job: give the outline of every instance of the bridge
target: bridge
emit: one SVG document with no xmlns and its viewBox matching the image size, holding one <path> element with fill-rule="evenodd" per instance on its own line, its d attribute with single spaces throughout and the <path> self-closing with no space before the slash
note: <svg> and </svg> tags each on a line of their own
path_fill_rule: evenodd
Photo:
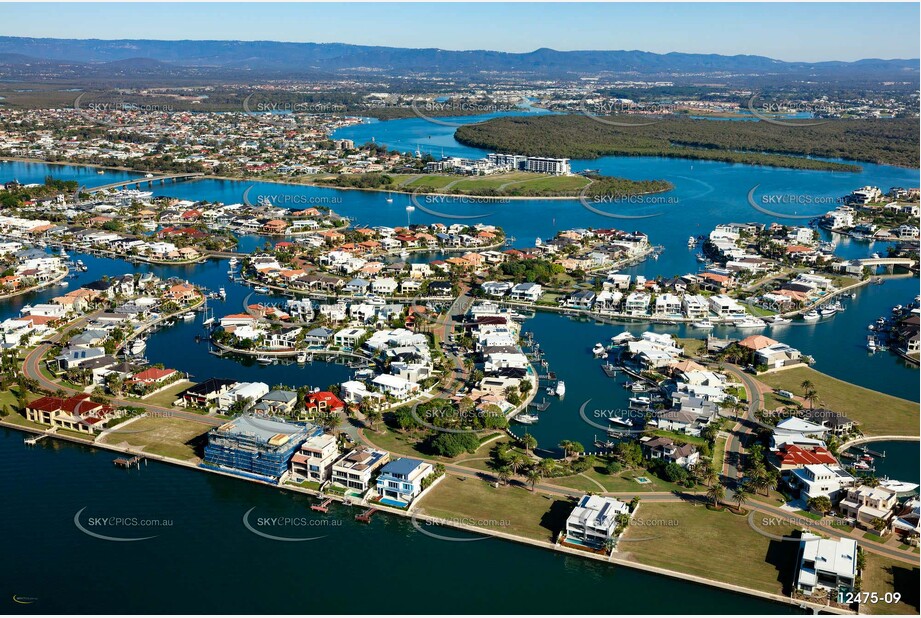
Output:
<svg viewBox="0 0 921 618">
<path fill-rule="evenodd" d="M 178 173 L 176 174 L 162 175 L 153 177 L 137 178 L 125 181 L 118 182 L 91 188 L 83 189 L 83 192 L 91 194 L 116 189 L 126 189 L 132 187 L 139 189 L 145 184 L 150 187 L 156 182 L 163 184 L 169 180 L 176 181 L 202 177 L 206 174 L 200 173 Z"/>
<path fill-rule="evenodd" d="M 896 266 L 903 267 L 908 270 L 914 269 L 916 261 L 910 258 L 898 257 L 879 257 L 877 258 L 866 258 L 854 260 L 863 267 L 869 267 L 875 270 L 880 267 L 885 267 L 890 274 Z"/>
</svg>

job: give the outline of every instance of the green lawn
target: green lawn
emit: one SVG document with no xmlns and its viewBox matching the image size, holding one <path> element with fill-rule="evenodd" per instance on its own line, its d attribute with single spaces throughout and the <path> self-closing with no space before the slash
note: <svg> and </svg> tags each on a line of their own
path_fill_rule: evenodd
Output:
<svg viewBox="0 0 921 618">
<path fill-rule="evenodd" d="M 807 367 L 796 368 L 759 376 L 759 380 L 773 388 L 787 390 L 797 395 L 802 394 L 803 390 L 800 385 L 806 379 L 813 383 L 818 394 L 817 406 L 823 406 L 843 414 L 860 423 L 860 429 L 866 435 L 917 435 L 919 418 L 917 403 L 884 394 L 838 380 Z"/>
<path fill-rule="evenodd" d="M 582 475 L 548 478 L 547 483 L 588 492 L 600 492 L 598 485 L 591 481 L 596 481 L 602 485 L 607 492 L 618 493 L 635 493 L 654 492 L 689 491 L 688 489 L 661 479 L 645 469 L 636 469 L 622 472 L 612 475 L 604 473 L 603 463 L 586 471 Z M 652 482 L 644 484 L 639 483 L 634 479 L 637 477 L 644 477 Z"/>
<path fill-rule="evenodd" d="M 678 338 L 676 340 L 679 346 L 683 347 L 685 355 L 689 357 L 698 357 L 706 352 L 706 341 L 702 339 L 690 338 Z"/>
<path fill-rule="evenodd" d="M 572 503 L 568 500 L 547 495 L 516 486 L 501 486 L 497 488 L 482 480 L 472 477 L 461 479 L 452 475 L 448 475 L 419 502 L 422 513 L 445 519 L 457 519 L 469 524 L 484 528 L 546 541 L 552 541 L 556 533 L 565 526 L 565 520 L 572 508 Z"/>
<path fill-rule="evenodd" d="M 186 380 L 181 380 L 176 383 L 171 385 L 162 391 L 142 400 L 146 403 L 166 407 L 171 407 L 174 401 L 178 399 L 178 395 L 195 384 Z"/>
<path fill-rule="evenodd" d="M 919 611 L 919 568 L 917 563 L 911 564 L 895 560 L 865 551 L 866 565 L 861 575 L 862 583 L 862 592 L 876 592 L 880 597 L 886 593 L 898 592 L 902 595 L 899 604 L 886 604 L 882 598 L 875 604 L 868 603 L 861 606 L 861 613 L 878 614 L 900 614 L 917 615 Z"/>
<path fill-rule="evenodd" d="M 717 438 L 714 447 L 712 457 L 712 469 L 719 475 L 721 474 L 724 462 L 725 452 L 726 438 Z"/>
<path fill-rule="evenodd" d="M 194 460 L 198 458 L 196 447 L 203 440 L 203 436 L 209 429 L 208 425 L 184 419 L 169 417 L 145 417 L 124 426 L 124 433 L 115 433 L 107 435 L 101 442 L 109 444 L 117 444 L 126 443 L 133 447 L 140 448 L 149 453 L 182 460 Z"/>
<path fill-rule="evenodd" d="M 634 518 L 649 522 L 664 522 L 659 525 L 630 525 L 617 549 L 628 558 L 642 564 L 664 568 L 771 593 L 782 594 L 792 572 L 791 568 L 797 549 L 797 543 L 775 541 L 754 531 L 749 525 L 747 517 L 724 511 L 711 511 L 703 506 L 686 503 L 660 503 L 641 502 Z M 777 535 L 786 535 L 793 531 L 787 524 L 762 528 L 767 532 Z"/>
</svg>

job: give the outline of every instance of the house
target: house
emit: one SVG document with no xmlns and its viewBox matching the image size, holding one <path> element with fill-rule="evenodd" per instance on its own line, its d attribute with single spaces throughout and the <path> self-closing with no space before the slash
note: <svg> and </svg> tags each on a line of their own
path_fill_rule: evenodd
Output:
<svg viewBox="0 0 921 618">
<path fill-rule="evenodd" d="M 577 309 L 590 310 L 594 304 L 596 299 L 596 293 L 590 290 L 582 290 L 569 294 L 563 303 L 565 307 Z"/>
<path fill-rule="evenodd" d="M 631 292 L 626 298 L 624 302 L 624 312 L 629 315 L 643 315 L 647 314 L 651 299 L 650 295 L 640 292 Z"/>
<path fill-rule="evenodd" d="M 307 332 L 304 337 L 303 343 L 308 346 L 321 346 L 325 347 L 329 342 L 334 334 L 332 330 L 325 327 L 317 327 Z"/>
<path fill-rule="evenodd" d="M 674 463 L 686 469 L 696 464 L 699 460 L 700 455 L 696 448 L 689 443 L 678 447 L 670 438 L 645 436 L 639 440 L 641 448 L 644 455 L 647 459 L 660 459 L 668 463 Z"/>
<path fill-rule="evenodd" d="M 292 479 L 296 482 L 309 481 L 322 484 L 331 478 L 333 464 L 339 455 L 339 450 L 336 438 L 329 434 L 325 433 L 308 438 L 301 446 L 299 450 L 293 455 L 291 462 L 291 471 Z"/>
<path fill-rule="evenodd" d="M 298 397 L 297 393 L 289 390 L 273 389 L 263 396 L 253 408 L 255 412 L 271 415 L 287 416 L 291 414 L 295 407 Z"/>
<path fill-rule="evenodd" d="M 244 410 L 248 409 L 269 392 L 269 386 L 261 382 L 241 382 L 236 384 L 223 393 L 218 398 L 218 406 L 220 410 L 227 411 L 236 404 L 242 404 Z"/>
<path fill-rule="evenodd" d="M 540 284 L 529 282 L 516 284 L 510 291 L 510 296 L 512 300 L 518 300 L 531 302 L 535 302 L 539 299 L 543 292 L 542 286 Z"/>
<path fill-rule="evenodd" d="M 855 428 L 855 422 L 849 418 L 842 414 L 825 408 L 816 408 L 814 409 L 804 409 L 797 412 L 801 417 L 810 422 L 820 424 L 827 428 L 830 433 L 839 436 L 850 433 Z"/>
<path fill-rule="evenodd" d="M 338 397 L 330 391 L 317 391 L 306 395 L 304 401 L 304 413 L 313 416 L 320 414 L 335 413 L 342 411 L 345 406 L 344 402 Z"/>
<path fill-rule="evenodd" d="M 782 472 L 801 468 L 807 465 L 814 465 L 823 464 L 833 466 L 838 465 L 838 461 L 826 448 L 819 446 L 807 449 L 793 444 L 785 444 L 771 454 L 770 463 L 778 470 Z"/>
<path fill-rule="evenodd" d="M 150 386 L 163 384 L 179 376 L 178 372 L 174 369 L 148 368 L 134 375 L 132 381 L 138 383 Z"/>
<path fill-rule="evenodd" d="M 372 384 L 388 395 L 398 399 L 403 399 L 407 398 L 413 393 L 419 389 L 419 385 L 403 378 L 394 375 L 382 374 L 377 376 L 372 380 Z"/>
<path fill-rule="evenodd" d="M 825 426 L 796 417 L 790 417 L 781 421 L 774 427 L 771 448 L 779 448 L 784 444 L 795 444 L 801 446 L 826 446 L 824 440 L 828 430 Z"/>
<path fill-rule="evenodd" d="M 835 502 L 845 489 L 854 484 L 854 478 L 838 465 L 813 464 L 792 470 L 789 480 L 791 486 L 799 490 L 801 499 L 806 503 L 811 498 L 824 496 Z"/>
<path fill-rule="evenodd" d="M 566 538 L 598 548 L 603 547 L 617 536 L 616 531 L 619 525 L 619 514 L 629 517 L 630 513 L 628 505 L 614 498 L 595 495 L 584 495 L 580 500 L 567 518 L 565 532 Z"/>
<path fill-rule="evenodd" d="M 381 394 L 370 391 L 365 383 L 355 380 L 348 380 L 340 384 L 340 392 L 343 402 L 350 404 L 359 404 L 366 400 L 372 403 L 376 403 L 384 398 Z"/>
<path fill-rule="evenodd" d="M 295 453 L 304 442 L 312 436 L 321 434 L 322 430 L 310 424 L 291 423 L 268 418 L 243 415 L 209 431 L 204 454 L 204 463 L 213 467 L 241 472 L 277 482 L 286 477 L 289 471 L 289 463 Z"/>
<path fill-rule="evenodd" d="M 482 291 L 489 296 L 498 297 L 504 296 L 510 292 L 513 287 L 512 283 L 504 281 L 499 282 L 495 281 L 490 281 L 482 283 L 481 287 Z"/>
<path fill-rule="evenodd" d="M 846 497 L 840 502 L 839 508 L 845 516 L 854 520 L 858 527 L 869 530 L 873 530 L 875 520 L 879 519 L 885 521 L 888 529 L 894 510 L 898 502 L 897 493 L 893 490 L 881 486 L 871 487 L 864 485 L 848 489 Z"/>
<path fill-rule="evenodd" d="M 361 494 L 371 487 L 373 475 L 389 460 L 389 456 L 386 452 L 364 447 L 359 447 L 351 451 L 332 465 L 332 482 L 350 489 Z"/>
<path fill-rule="evenodd" d="M 106 422 L 115 416 L 114 410 L 108 406 L 92 401 L 89 394 L 79 394 L 65 399 L 51 396 L 42 397 L 27 404 L 25 411 L 26 419 L 32 422 L 53 427 L 82 433 L 91 434 L 104 429 Z"/>
<path fill-rule="evenodd" d="M 234 380 L 215 378 L 209 378 L 203 382 L 192 386 L 185 390 L 180 396 L 183 405 L 204 408 L 206 408 L 214 404 L 217 399 L 229 389 L 238 383 Z"/>
<path fill-rule="evenodd" d="M 823 590 L 835 593 L 838 602 L 844 602 L 846 593 L 853 591 L 857 574 L 857 541 L 846 537 L 838 540 L 826 539 L 810 533 L 802 533 L 798 554 L 798 569 L 794 580 L 796 589 L 807 594 L 813 594 Z"/>
<path fill-rule="evenodd" d="M 348 349 L 353 349 L 357 347 L 365 336 L 367 332 L 364 328 L 350 327 L 336 332 L 333 338 L 334 345 Z"/>
<path fill-rule="evenodd" d="M 381 467 L 377 481 L 376 490 L 383 500 L 389 499 L 397 502 L 400 507 L 406 506 L 422 492 L 422 483 L 424 479 L 434 473 L 434 467 L 429 463 L 416 459 L 404 457 L 392 461 Z"/>
</svg>

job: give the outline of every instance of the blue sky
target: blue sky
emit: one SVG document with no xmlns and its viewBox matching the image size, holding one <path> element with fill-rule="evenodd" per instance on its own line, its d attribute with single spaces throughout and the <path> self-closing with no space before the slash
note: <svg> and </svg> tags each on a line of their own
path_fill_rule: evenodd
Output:
<svg viewBox="0 0 921 618">
<path fill-rule="evenodd" d="M 444 49 L 488 49 L 519 52 L 545 47 L 561 50 L 592 49 L 762 55 L 784 60 L 819 61 L 870 58 L 919 58 L 919 3 L 709 4 L 705 3 L 593 4 L 528 4 L 385 3 L 273 4 L 202 3 L 198 4 L 2 4 L 0 35 L 70 38 L 212 39 L 334 42 L 401 47 L 438 47 Z"/>
</svg>

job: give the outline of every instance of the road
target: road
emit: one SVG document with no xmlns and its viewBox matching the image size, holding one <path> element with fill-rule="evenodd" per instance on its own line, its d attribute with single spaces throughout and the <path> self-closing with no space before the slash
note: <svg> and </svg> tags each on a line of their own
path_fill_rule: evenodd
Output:
<svg viewBox="0 0 921 618">
<path fill-rule="evenodd" d="M 62 390 L 69 393 L 75 394 L 84 392 L 52 381 L 41 372 L 40 365 L 45 354 L 53 347 L 50 343 L 57 343 L 62 337 L 64 332 L 85 326 L 88 321 L 100 312 L 95 312 L 86 315 L 70 323 L 46 341 L 41 343 L 26 356 L 23 364 L 22 371 L 24 376 L 34 380 L 41 386 L 50 391 Z M 179 418 L 211 426 L 219 426 L 225 421 L 205 416 L 201 414 L 145 403 L 140 401 L 116 398 L 111 398 L 109 403 L 114 406 L 132 407 L 139 408 L 159 416 L 167 416 Z"/>
</svg>

